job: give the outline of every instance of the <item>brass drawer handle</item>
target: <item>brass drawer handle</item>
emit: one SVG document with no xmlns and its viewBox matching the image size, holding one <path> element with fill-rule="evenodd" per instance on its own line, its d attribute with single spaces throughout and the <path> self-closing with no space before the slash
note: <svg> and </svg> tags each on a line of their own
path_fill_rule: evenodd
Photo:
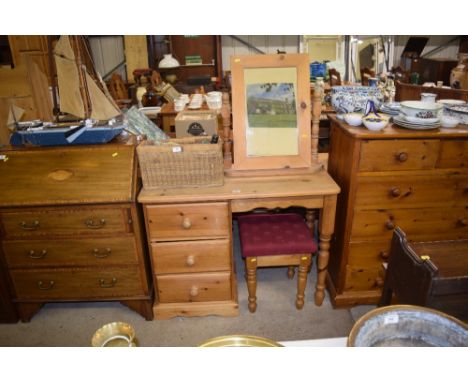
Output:
<svg viewBox="0 0 468 382">
<path fill-rule="evenodd" d="M 39 226 L 39 221 L 36 220 L 29 224 L 25 221 L 21 221 L 19 224 L 22 229 L 27 230 L 36 230 Z"/>
<path fill-rule="evenodd" d="M 97 222 L 95 222 L 95 220 L 91 218 L 90 218 L 85 221 L 85 225 L 90 229 L 99 229 L 104 227 L 106 223 L 105 219 L 101 219 Z"/>
<path fill-rule="evenodd" d="M 109 282 L 106 282 L 106 280 L 102 279 L 99 280 L 99 283 L 101 288 L 109 288 L 114 287 L 117 281 L 117 279 L 116 278 L 112 278 L 113 279 Z"/>
<path fill-rule="evenodd" d="M 458 224 L 465 227 L 466 226 L 468 225 L 468 220 L 464 218 L 460 218 L 459 220 L 458 218 Z"/>
<path fill-rule="evenodd" d="M 386 251 L 380 251 L 379 254 L 380 258 L 384 260 L 387 260 L 389 257 L 389 253 Z"/>
<path fill-rule="evenodd" d="M 190 229 L 192 225 L 191 221 L 188 217 L 184 217 L 182 223 L 182 227 L 185 229 Z"/>
<path fill-rule="evenodd" d="M 190 295 L 191 297 L 195 297 L 199 294 L 199 290 L 197 286 L 192 286 L 190 290 Z"/>
<path fill-rule="evenodd" d="M 195 263 L 195 257 L 193 255 L 189 255 L 186 259 L 186 265 L 190 267 L 194 265 Z"/>
<path fill-rule="evenodd" d="M 33 259 L 40 259 L 44 258 L 47 254 L 47 250 L 43 249 L 38 255 L 34 250 L 30 250 L 29 253 L 29 257 Z"/>
<path fill-rule="evenodd" d="M 389 220 L 385 223 L 385 227 L 389 230 L 393 230 L 395 227 L 394 223 L 390 220 Z"/>
<path fill-rule="evenodd" d="M 95 248 L 92 250 L 92 254 L 97 258 L 104 258 L 108 257 L 111 253 L 113 251 L 109 248 L 105 248 L 102 252 L 97 248 Z"/>
<path fill-rule="evenodd" d="M 389 191 L 390 191 L 390 195 L 394 197 L 397 197 L 401 195 L 401 192 L 399 188 L 397 187 L 391 187 Z"/>
<path fill-rule="evenodd" d="M 52 280 L 50 280 L 47 285 L 42 281 L 38 281 L 37 285 L 38 289 L 43 290 L 50 290 L 55 284 L 56 283 Z"/>
<path fill-rule="evenodd" d="M 408 153 L 403 151 L 404 152 L 400 152 L 395 155 L 397 160 L 402 163 L 407 161 L 408 157 Z"/>
</svg>

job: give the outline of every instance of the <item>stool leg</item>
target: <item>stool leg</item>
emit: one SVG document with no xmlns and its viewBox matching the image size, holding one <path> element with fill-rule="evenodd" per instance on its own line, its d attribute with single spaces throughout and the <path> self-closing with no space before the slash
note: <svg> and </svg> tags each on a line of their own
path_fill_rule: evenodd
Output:
<svg viewBox="0 0 468 382">
<path fill-rule="evenodd" d="M 295 272 L 294 266 L 289 266 L 288 268 L 287 275 L 289 279 L 293 279 Z"/>
<path fill-rule="evenodd" d="M 305 255 L 301 255 L 300 264 L 298 270 L 298 281 L 297 285 L 296 306 L 297 309 L 302 309 L 304 305 L 304 295 L 307 279 L 308 268 L 309 268 L 311 261 L 311 254 L 307 254 Z"/>
<path fill-rule="evenodd" d="M 253 313 L 256 311 L 257 304 L 256 303 L 256 279 L 257 261 L 256 257 L 246 258 L 246 264 L 247 284 L 249 297 L 248 298 L 249 303 L 248 304 L 249 311 Z"/>
</svg>

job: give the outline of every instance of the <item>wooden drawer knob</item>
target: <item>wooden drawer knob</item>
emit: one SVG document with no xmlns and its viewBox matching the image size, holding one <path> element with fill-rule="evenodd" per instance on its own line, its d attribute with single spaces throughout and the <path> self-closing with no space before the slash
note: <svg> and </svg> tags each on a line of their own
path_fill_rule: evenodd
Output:
<svg viewBox="0 0 468 382">
<path fill-rule="evenodd" d="M 380 251 L 379 255 L 381 259 L 386 260 L 389 258 L 389 253 L 386 251 Z"/>
<path fill-rule="evenodd" d="M 408 153 L 406 152 L 400 152 L 396 154 L 396 159 L 400 162 L 402 163 L 407 161 L 408 157 Z"/>
<path fill-rule="evenodd" d="M 195 257 L 192 255 L 191 255 L 186 258 L 186 265 L 190 267 L 194 265 L 195 263 Z"/>
<path fill-rule="evenodd" d="M 391 187 L 390 190 L 390 195 L 394 197 L 397 197 L 401 195 L 401 192 L 399 188 L 397 187 Z"/>
<path fill-rule="evenodd" d="M 25 221 L 21 221 L 19 224 L 22 229 L 27 230 L 36 230 L 39 226 L 39 221 L 36 220 L 30 223 L 29 223 Z"/>
<path fill-rule="evenodd" d="M 188 217 L 184 217 L 182 223 L 182 227 L 185 229 L 190 229 L 192 225 L 191 221 Z"/>
<path fill-rule="evenodd" d="M 389 220 L 385 223 L 385 227 L 389 230 L 393 230 L 395 227 L 394 223 L 390 220 Z"/>
<path fill-rule="evenodd" d="M 458 224 L 462 226 L 467 226 L 468 224 L 468 220 L 464 218 L 460 218 L 459 220 L 458 218 Z"/>
<path fill-rule="evenodd" d="M 196 297 L 198 295 L 199 291 L 198 287 L 194 286 L 192 286 L 190 290 L 190 296 L 192 297 Z"/>
<path fill-rule="evenodd" d="M 47 250 L 43 249 L 40 253 L 37 253 L 33 250 L 29 251 L 29 257 L 32 259 L 40 259 L 44 258 L 47 254 Z"/>
<path fill-rule="evenodd" d="M 375 285 L 379 287 L 382 287 L 384 284 L 384 279 L 381 277 L 377 277 L 375 280 Z"/>
<path fill-rule="evenodd" d="M 307 103 L 303 101 L 300 103 L 300 107 L 303 109 L 306 109 L 307 107 Z"/>
</svg>

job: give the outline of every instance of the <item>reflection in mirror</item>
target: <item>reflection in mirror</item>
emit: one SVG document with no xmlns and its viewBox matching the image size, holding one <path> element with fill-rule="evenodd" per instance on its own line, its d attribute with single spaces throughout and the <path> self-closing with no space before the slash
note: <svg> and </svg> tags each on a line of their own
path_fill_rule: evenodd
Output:
<svg viewBox="0 0 468 382">
<path fill-rule="evenodd" d="M 299 155 L 297 104 L 297 69 L 293 67 L 283 68 L 245 68 L 244 73 L 246 98 L 246 133 L 247 157 L 266 156 L 278 156 Z"/>
</svg>

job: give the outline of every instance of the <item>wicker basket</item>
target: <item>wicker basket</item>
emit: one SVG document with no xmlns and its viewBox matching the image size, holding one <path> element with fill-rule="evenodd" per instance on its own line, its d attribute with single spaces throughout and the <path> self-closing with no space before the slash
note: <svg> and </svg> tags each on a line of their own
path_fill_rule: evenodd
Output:
<svg viewBox="0 0 468 382">
<path fill-rule="evenodd" d="M 151 142 L 147 141 L 143 141 L 137 148 L 138 155 L 144 187 L 148 189 L 155 188 L 205 187 L 210 186 L 219 186 L 223 185 L 224 175 L 222 147 L 220 140 L 217 144 L 201 143 L 210 141 L 211 137 L 188 137 L 186 138 L 170 139 L 159 145 L 155 145 Z"/>
</svg>

